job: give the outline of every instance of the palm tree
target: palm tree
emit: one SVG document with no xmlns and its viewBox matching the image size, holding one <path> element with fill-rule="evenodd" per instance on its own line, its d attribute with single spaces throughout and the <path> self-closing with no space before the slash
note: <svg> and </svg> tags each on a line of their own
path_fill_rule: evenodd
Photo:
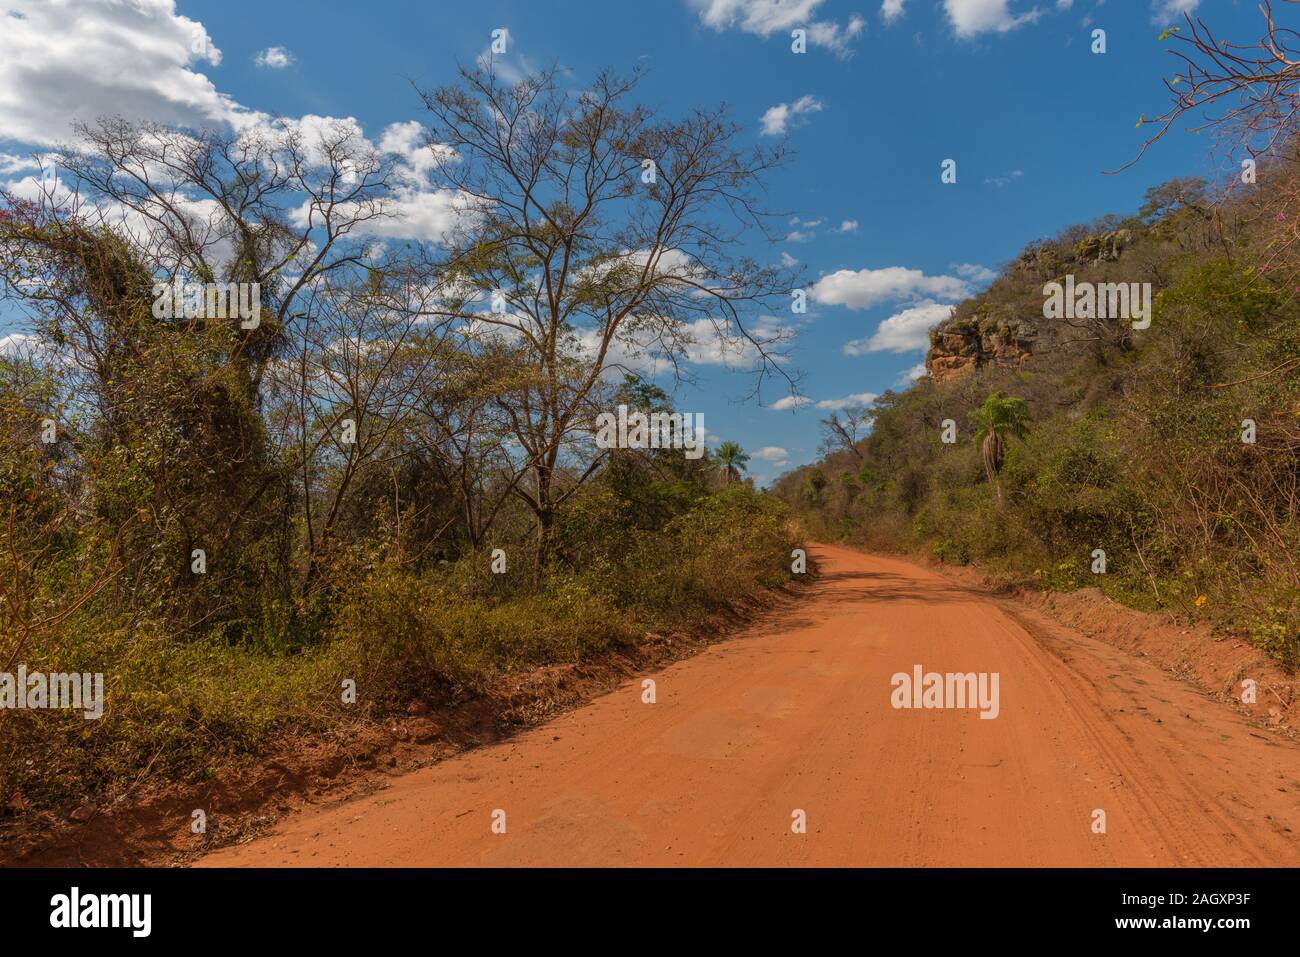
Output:
<svg viewBox="0 0 1300 957">
<path fill-rule="evenodd" d="M 715 457 L 724 477 L 724 483 L 728 483 L 738 480 L 741 472 L 745 471 L 750 457 L 739 444 L 733 441 L 727 441 L 720 444 L 715 451 Z"/>
<path fill-rule="evenodd" d="M 999 507 L 1003 504 L 1003 491 L 998 477 L 1003 463 L 1006 439 L 1010 436 L 1023 439 L 1028 431 L 1029 415 L 1027 405 L 1023 399 L 1006 395 L 1000 391 L 994 393 L 987 398 L 980 409 L 972 413 L 972 419 L 978 428 L 976 441 L 981 443 L 982 460 L 988 481 L 994 486 Z"/>
</svg>

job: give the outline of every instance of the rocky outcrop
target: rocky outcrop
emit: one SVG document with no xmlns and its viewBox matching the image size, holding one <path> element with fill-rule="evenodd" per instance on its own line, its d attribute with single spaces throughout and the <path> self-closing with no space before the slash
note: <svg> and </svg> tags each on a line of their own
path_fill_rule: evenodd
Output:
<svg viewBox="0 0 1300 957">
<path fill-rule="evenodd" d="M 1090 235 L 1077 243 L 1074 250 L 1076 261 L 1082 264 L 1116 261 L 1121 257 L 1123 249 L 1133 241 L 1132 231 L 1125 228 L 1098 235 Z"/>
<path fill-rule="evenodd" d="M 937 327 L 931 334 L 931 345 L 925 363 L 928 374 L 939 383 L 988 365 L 1006 368 L 1024 367 L 1034 353 L 1039 334 L 1032 324 L 1024 321 L 992 321 L 986 318 L 978 321 L 951 319 Z"/>
<path fill-rule="evenodd" d="M 1001 281 L 1022 289 L 1021 307 L 1008 307 L 1004 293 L 1002 306 L 993 304 L 986 293 L 959 306 L 954 316 L 931 331 L 931 347 L 924 362 L 927 372 L 935 382 L 940 383 L 982 367 L 1024 368 L 1036 352 L 1044 352 L 1057 342 L 1056 332 L 1039 317 L 1031 315 L 1024 303 L 1036 296 L 1042 282 L 1058 279 L 1068 273 L 1084 273 L 1097 264 L 1117 261 L 1138 236 L 1131 228 L 1120 228 L 1110 231 L 1087 235 L 1072 244 L 1060 242 L 1032 245 L 1024 251 Z M 1033 287 L 1034 293 L 1029 295 L 1023 287 Z"/>
</svg>

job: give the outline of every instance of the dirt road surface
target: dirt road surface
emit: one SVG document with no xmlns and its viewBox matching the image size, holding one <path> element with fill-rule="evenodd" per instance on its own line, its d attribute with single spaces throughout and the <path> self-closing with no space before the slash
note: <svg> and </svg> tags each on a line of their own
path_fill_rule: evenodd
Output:
<svg viewBox="0 0 1300 957">
<path fill-rule="evenodd" d="M 643 704 L 642 678 L 520 736 L 406 775 L 373 795 L 296 815 L 263 838 L 210 854 L 200 862 L 209 866 L 733 865 L 862 866 L 1292 866 L 1300 864 L 1300 749 L 1279 735 L 1253 727 L 1229 707 L 1145 662 L 1091 638 L 1026 625 L 1014 608 L 904 561 L 819 545 L 812 550 L 825 572 L 804 597 L 729 640 L 653 675 L 657 701 Z M 924 671 L 999 673 L 999 714 L 987 720 L 971 709 L 892 708 L 892 675 Z M 806 817 L 806 833 L 794 832 L 798 810 Z M 1096 833 L 1097 811 L 1105 812 L 1105 833 Z"/>
</svg>

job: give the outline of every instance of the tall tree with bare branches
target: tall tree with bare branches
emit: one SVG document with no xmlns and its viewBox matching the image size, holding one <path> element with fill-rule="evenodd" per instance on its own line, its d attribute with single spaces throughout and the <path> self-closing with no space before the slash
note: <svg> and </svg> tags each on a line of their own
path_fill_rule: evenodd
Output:
<svg viewBox="0 0 1300 957">
<path fill-rule="evenodd" d="M 765 234 L 765 214 L 758 204 L 764 175 L 782 160 L 782 151 L 739 146 L 739 130 L 721 110 L 694 110 L 680 120 L 664 121 L 631 101 L 639 78 L 603 73 L 581 92 L 565 89 L 555 68 L 508 85 L 491 69 L 462 70 L 459 84 L 420 93 L 431 117 L 431 141 L 456 155 L 437 169 L 442 186 L 461 196 L 462 223 L 438 272 L 447 296 L 446 312 L 517 346 L 520 364 L 501 383 L 498 398 L 529 479 L 513 488 L 534 515 L 539 568 L 551 554 L 556 513 L 603 459 L 589 444 L 606 371 L 626 368 L 627 355 L 657 358 L 687 377 L 681 363 L 704 338 L 710 346 L 749 357 L 758 376 L 785 374 L 777 362 L 785 331 L 758 316 L 787 306 L 793 279 L 789 272 L 736 254 L 742 235 L 753 228 Z"/>
</svg>

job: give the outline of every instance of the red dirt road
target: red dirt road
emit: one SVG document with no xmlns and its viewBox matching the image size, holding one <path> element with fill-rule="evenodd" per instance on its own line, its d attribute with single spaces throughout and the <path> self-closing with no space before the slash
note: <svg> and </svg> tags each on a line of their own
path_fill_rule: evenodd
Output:
<svg viewBox="0 0 1300 957">
<path fill-rule="evenodd" d="M 1226 706 L 1140 659 L 1072 632 L 1027 630 L 1012 608 L 904 561 L 817 545 L 823 573 L 802 599 L 742 633 L 655 674 L 657 703 L 643 704 L 640 679 L 529 732 L 396 779 L 380 793 L 288 818 L 268 837 L 212 853 L 199 862 L 206 866 L 659 865 L 1069 866 L 1300 865 L 1300 747 L 1252 725 Z M 931 672 L 999 672 L 1000 713 L 990 721 L 973 710 L 893 709 L 891 676 L 918 665 Z M 1106 834 L 1092 833 L 1095 809 L 1106 813 Z M 791 832 L 796 809 L 806 812 L 806 833 Z M 506 834 L 493 833 L 493 812 L 505 811 Z"/>
</svg>

